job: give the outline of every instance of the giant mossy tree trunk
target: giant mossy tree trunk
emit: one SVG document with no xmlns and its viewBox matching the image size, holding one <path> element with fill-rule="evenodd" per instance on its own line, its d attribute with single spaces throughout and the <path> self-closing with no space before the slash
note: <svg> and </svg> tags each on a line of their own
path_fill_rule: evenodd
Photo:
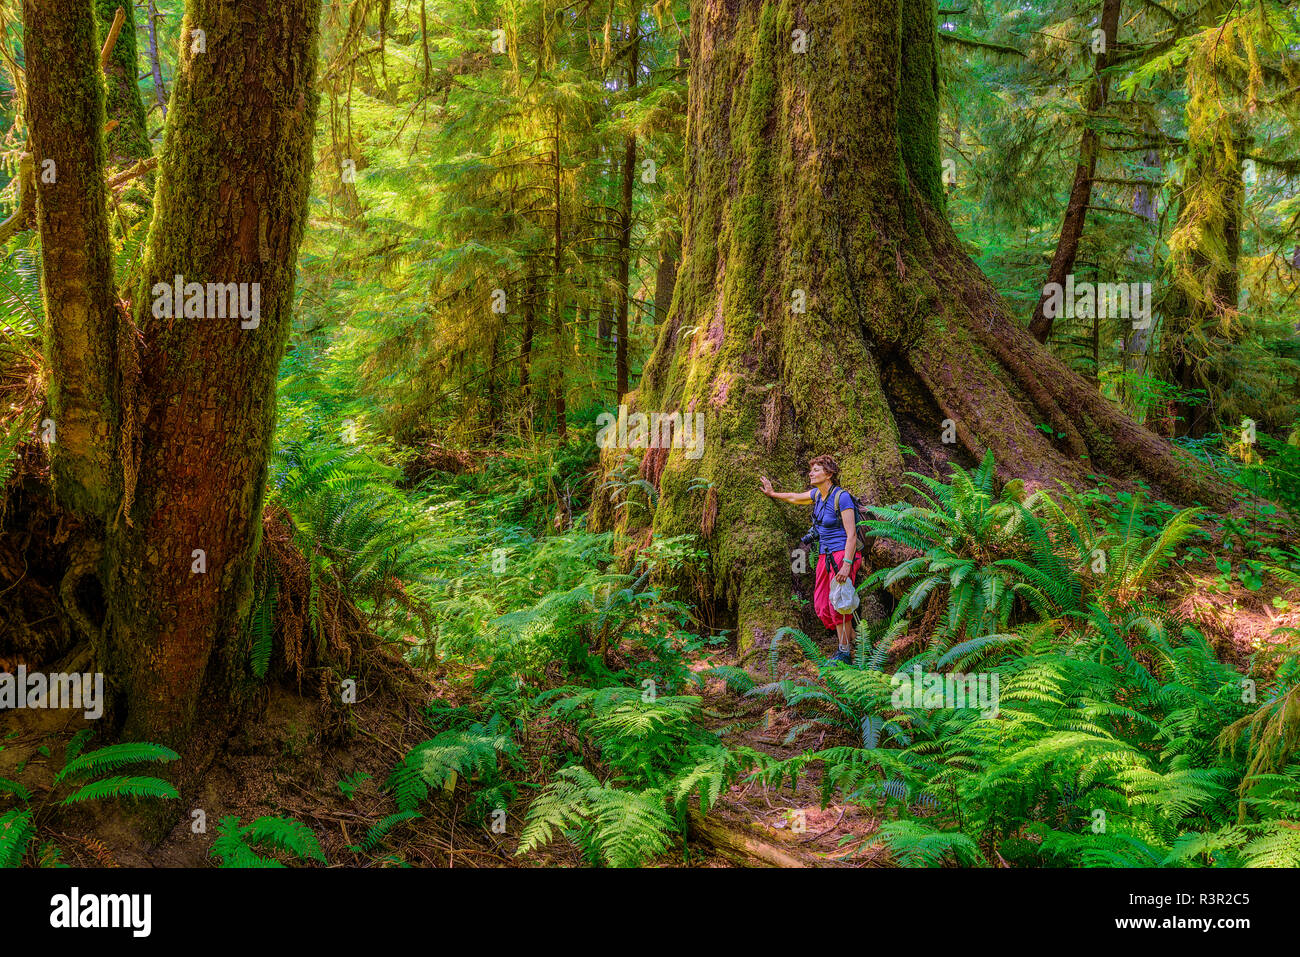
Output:
<svg viewBox="0 0 1300 957">
<path fill-rule="evenodd" d="M 1146 479 L 1173 497 L 1220 501 L 1222 491 L 1066 368 L 1014 321 L 1002 299 L 962 250 L 942 211 L 935 0 L 884 0 L 852 5 L 826 0 L 695 0 L 692 13 L 684 243 L 674 301 L 631 405 L 638 412 L 702 412 L 706 418 L 703 456 L 692 460 L 680 450 L 644 452 L 641 473 L 659 486 L 652 526 L 659 534 L 703 533 L 711 551 L 707 578 L 716 598 L 736 613 L 743 647 L 799 620 L 792 599 L 791 536 L 806 525 L 807 513 L 765 498 L 757 477 L 767 473 L 781 489 L 805 489 L 807 457 L 822 452 L 838 455 L 844 484 L 868 503 L 898 497 L 905 467 L 899 440 L 978 457 L 992 449 L 1001 475 L 1049 486 L 1058 478 L 1084 483 L 1090 471 Z M 603 498 L 593 516 L 597 527 L 630 520 Z M 626 452 L 611 448 L 603 459 L 609 468 Z M 941 445 L 946 429 L 956 445 Z"/>
<path fill-rule="evenodd" d="M 184 741 L 205 690 L 220 704 L 228 677 L 241 668 L 238 629 L 250 601 L 253 561 L 257 552 L 274 412 L 276 371 L 289 333 L 297 252 L 306 220 L 317 98 L 314 92 L 320 0 L 199 0 L 189 4 L 182 31 L 181 60 L 164 141 L 143 279 L 134 304 L 140 337 L 139 382 L 128 408 L 139 423 L 139 439 L 131 462 L 133 502 L 109 540 L 107 649 L 112 673 L 125 679 L 126 736 L 166 742 Z M 205 316 L 160 317 L 154 307 L 179 275 L 183 283 L 246 284 L 248 306 L 259 290 L 259 315 L 215 317 L 213 293 L 199 296 Z"/>
</svg>

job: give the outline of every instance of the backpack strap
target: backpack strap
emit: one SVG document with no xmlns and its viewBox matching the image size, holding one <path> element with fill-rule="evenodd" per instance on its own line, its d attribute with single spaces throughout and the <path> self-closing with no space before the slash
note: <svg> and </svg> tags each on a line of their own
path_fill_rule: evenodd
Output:
<svg viewBox="0 0 1300 957">
<path fill-rule="evenodd" d="M 816 524 L 818 517 L 818 510 L 821 504 L 820 495 L 817 489 L 813 488 L 811 491 L 812 503 L 812 523 Z M 841 487 L 835 486 L 834 490 L 833 507 L 837 516 L 840 514 L 842 497 L 846 491 Z M 856 519 L 856 503 L 854 503 L 855 517 Z M 852 494 L 849 501 L 853 502 Z"/>
</svg>

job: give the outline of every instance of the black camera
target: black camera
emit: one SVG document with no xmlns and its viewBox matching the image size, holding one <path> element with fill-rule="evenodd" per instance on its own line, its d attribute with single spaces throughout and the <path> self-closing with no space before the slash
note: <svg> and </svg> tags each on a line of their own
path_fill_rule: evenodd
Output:
<svg viewBox="0 0 1300 957">
<path fill-rule="evenodd" d="M 816 526 L 814 526 L 809 528 L 809 529 L 800 540 L 800 543 L 809 547 L 818 537 Z"/>
</svg>

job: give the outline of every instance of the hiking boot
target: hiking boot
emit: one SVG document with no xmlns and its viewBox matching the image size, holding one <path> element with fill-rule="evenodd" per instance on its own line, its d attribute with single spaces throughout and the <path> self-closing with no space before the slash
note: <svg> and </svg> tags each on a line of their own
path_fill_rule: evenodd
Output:
<svg viewBox="0 0 1300 957">
<path fill-rule="evenodd" d="M 853 659 L 852 651 L 847 649 L 838 649 L 836 653 L 826 661 L 827 666 L 839 663 L 852 665 Z"/>
</svg>

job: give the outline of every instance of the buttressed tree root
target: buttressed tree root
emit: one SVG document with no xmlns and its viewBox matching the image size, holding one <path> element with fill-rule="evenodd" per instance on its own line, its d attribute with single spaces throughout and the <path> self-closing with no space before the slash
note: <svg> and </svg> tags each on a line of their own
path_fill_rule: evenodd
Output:
<svg viewBox="0 0 1300 957">
<path fill-rule="evenodd" d="M 693 460 L 677 447 L 652 469 L 658 480 L 652 527 L 659 534 L 704 533 L 710 552 L 709 582 L 714 599 L 735 612 L 742 649 L 799 620 L 791 596 L 791 536 L 802 516 L 762 495 L 757 477 L 765 473 L 782 489 L 807 487 L 801 465 L 813 454 L 834 453 L 842 467 L 842 483 L 867 504 L 898 498 L 905 478 L 899 428 L 931 435 L 959 459 L 994 453 L 1000 477 L 1023 479 L 1027 487 L 1054 487 L 1057 479 L 1085 485 L 1093 472 L 1147 483 L 1175 500 L 1228 505 L 1227 490 L 1180 458 L 1169 444 L 1131 420 L 1033 339 L 961 248 L 945 216 L 940 170 L 934 0 L 900 0 L 846 8 L 842 3 L 701 0 L 693 9 L 685 232 L 676 294 L 638 389 L 624 398 L 631 412 L 704 412 L 703 456 Z M 639 521 L 604 495 L 592 510 L 596 528 Z M 609 448 L 601 460 L 607 474 L 621 462 L 627 450 Z"/>
</svg>

